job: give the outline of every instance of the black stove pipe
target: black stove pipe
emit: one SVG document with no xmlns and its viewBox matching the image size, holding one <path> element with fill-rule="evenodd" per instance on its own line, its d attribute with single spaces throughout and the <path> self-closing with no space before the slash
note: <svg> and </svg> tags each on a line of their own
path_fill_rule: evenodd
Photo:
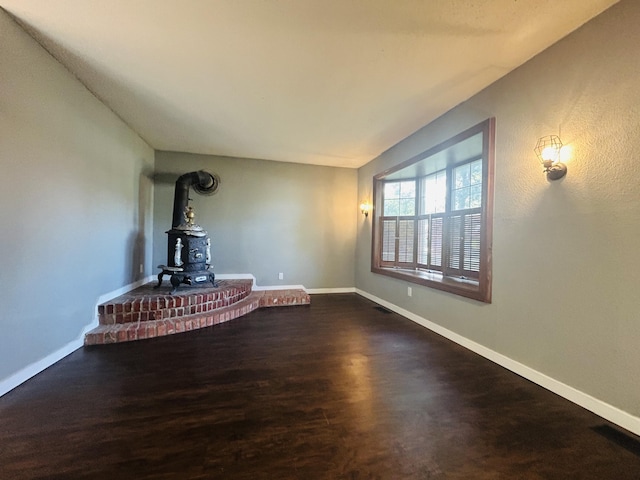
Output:
<svg viewBox="0 0 640 480">
<path fill-rule="evenodd" d="M 218 180 L 211 174 L 202 170 L 181 175 L 177 180 L 175 186 L 172 227 L 175 228 L 181 224 L 186 223 L 184 214 L 188 204 L 189 196 L 189 189 L 192 185 L 197 193 L 207 195 L 213 194 L 218 186 Z"/>
</svg>

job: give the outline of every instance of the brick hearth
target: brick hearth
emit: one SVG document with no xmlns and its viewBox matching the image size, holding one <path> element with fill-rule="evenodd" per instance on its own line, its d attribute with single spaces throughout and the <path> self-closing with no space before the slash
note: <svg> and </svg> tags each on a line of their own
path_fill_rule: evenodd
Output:
<svg viewBox="0 0 640 480">
<path fill-rule="evenodd" d="M 168 295 L 168 288 L 153 289 L 155 282 L 143 286 L 98 306 L 99 326 L 85 335 L 85 345 L 107 344 L 146 339 L 183 332 L 214 325 L 234 319 L 261 307 L 301 305 L 310 304 L 310 296 L 303 289 L 293 289 L 252 291 L 252 280 L 220 280 L 217 287 L 182 287 L 173 295 Z"/>
</svg>

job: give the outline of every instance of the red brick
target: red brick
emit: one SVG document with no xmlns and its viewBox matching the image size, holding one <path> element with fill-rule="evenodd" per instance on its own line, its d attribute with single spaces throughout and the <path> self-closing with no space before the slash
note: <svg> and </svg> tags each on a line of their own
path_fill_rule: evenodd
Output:
<svg viewBox="0 0 640 480">
<path fill-rule="evenodd" d="M 157 326 L 157 336 L 163 336 L 167 334 L 167 327 L 165 322 L 158 322 L 156 326 Z"/>
<path fill-rule="evenodd" d="M 142 324 L 137 327 L 136 331 L 136 335 L 137 339 L 146 339 L 148 336 L 147 332 L 147 328 L 148 328 L 146 324 Z"/>
<path fill-rule="evenodd" d="M 127 336 L 127 337 L 129 341 L 137 340 L 137 327 L 136 325 L 132 325 L 126 328 Z"/>
</svg>

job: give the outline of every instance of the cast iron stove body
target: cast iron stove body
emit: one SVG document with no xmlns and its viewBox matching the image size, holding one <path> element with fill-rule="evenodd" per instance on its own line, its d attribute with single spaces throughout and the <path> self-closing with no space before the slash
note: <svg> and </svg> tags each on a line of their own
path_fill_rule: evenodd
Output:
<svg viewBox="0 0 640 480">
<path fill-rule="evenodd" d="M 197 193 L 208 195 L 215 193 L 219 183 L 219 178 L 203 170 L 182 175 L 176 182 L 173 214 L 172 229 L 168 231 L 167 264 L 157 266 L 162 270 L 158 275 L 158 283 L 155 288 L 160 288 L 164 275 L 169 275 L 173 294 L 181 284 L 194 285 L 210 282 L 216 288 L 215 276 L 211 267 L 211 252 L 210 239 L 207 232 L 200 226 L 194 223 L 195 214 L 192 208 L 187 206 L 189 198 L 189 187 L 192 186 Z"/>
</svg>

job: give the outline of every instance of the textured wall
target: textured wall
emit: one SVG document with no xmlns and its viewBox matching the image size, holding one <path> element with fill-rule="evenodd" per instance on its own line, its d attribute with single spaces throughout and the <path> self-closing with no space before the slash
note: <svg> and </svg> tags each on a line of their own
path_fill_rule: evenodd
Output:
<svg viewBox="0 0 640 480">
<path fill-rule="evenodd" d="M 258 285 L 303 285 L 308 288 L 354 287 L 355 218 L 358 214 L 357 187 L 357 171 L 352 169 L 313 166 L 279 162 L 165 152 L 156 152 L 156 166 L 154 252 L 154 265 L 165 264 L 167 259 L 165 231 L 170 228 L 175 179 L 181 174 L 200 169 L 216 173 L 221 177 L 221 185 L 217 193 L 209 197 L 201 196 L 191 191 L 192 203 L 197 213 L 196 222 L 205 228 L 211 236 L 213 264 L 215 273 L 249 273 L 255 275 Z M 278 272 L 284 273 L 284 280 L 278 280 Z"/>
<path fill-rule="evenodd" d="M 0 162 L 2 185 L 0 192 L 0 245 L 3 257 L 0 272 L 0 381 L 78 340 L 84 327 L 92 322 L 97 298 L 141 278 L 140 263 L 150 272 L 151 247 L 153 150 L 77 81 L 71 74 L 0 10 Z"/>
<path fill-rule="evenodd" d="M 407 297 L 407 283 L 370 273 L 370 222 L 358 226 L 356 273 L 357 287 L 414 313 L 636 416 L 640 416 L 640 382 L 636 381 L 640 365 L 640 318 L 636 293 L 640 280 L 640 256 L 637 249 L 640 232 L 640 80 L 639 43 L 640 2 L 629 0 L 615 6 L 501 80 L 411 136 L 359 170 L 359 197 L 370 196 L 372 176 L 493 115 L 497 118 L 493 268 L 493 304 L 486 305 L 413 284 L 413 297 Z M 557 133 L 560 126 L 563 141 L 569 145 L 568 175 L 561 181 L 547 183 L 533 152 L 537 137 Z"/>
</svg>

